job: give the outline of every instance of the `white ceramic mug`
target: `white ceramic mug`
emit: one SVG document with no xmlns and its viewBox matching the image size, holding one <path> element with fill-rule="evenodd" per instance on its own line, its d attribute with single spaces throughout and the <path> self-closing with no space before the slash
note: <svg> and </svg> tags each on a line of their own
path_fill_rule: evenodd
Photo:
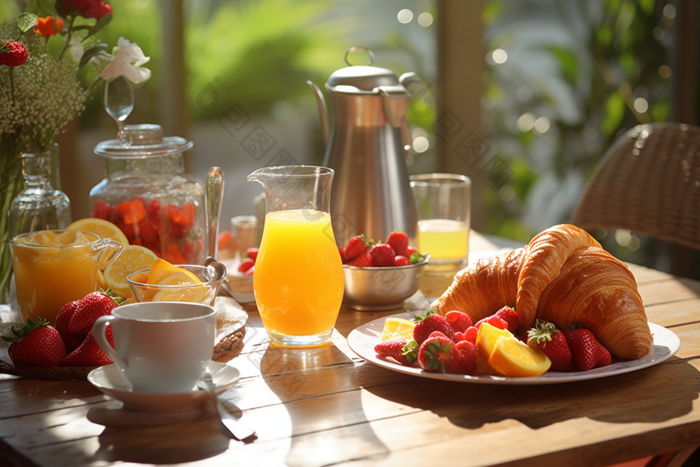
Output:
<svg viewBox="0 0 700 467">
<path fill-rule="evenodd" d="M 120 306 L 114 309 L 111 315 L 102 316 L 94 323 L 93 330 L 96 342 L 117 365 L 132 385 L 134 391 L 156 393 L 190 392 L 201 378 L 212 357 L 215 338 L 216 321 L 214 308 L 204 304 L 172 302 L 144 302 Z M 105 333 L 107 324 L 112 326 L 115 348 L 108 343 Z"/>
</svg>

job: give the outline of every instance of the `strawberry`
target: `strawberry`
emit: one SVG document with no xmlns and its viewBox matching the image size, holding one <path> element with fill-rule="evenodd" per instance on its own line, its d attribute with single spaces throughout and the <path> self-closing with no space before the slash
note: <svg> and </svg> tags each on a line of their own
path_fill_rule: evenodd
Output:
<svg viewBox="0 0 700 467">
<path fill-rule="evenodd" d="M 470 316 L 463 312 L 454 310 L 449 312 L 445 314 L 445 318 L 452 328 L 456 331 L 465 332 L 468 328 L 472 326 L 472 322 Z"/>
<path fill-rule="evenodd" d="M 255 266 L 254 264 L 253 266 L 249 268 L 249 269 L 244 272 L 244 276 L 247 277 L 251 276 L 254 274 Z"/>
<path fill-rule="evenodd" d="M 455 334 L 454 341 L 457 342 L 464 341 L 465 339 L 465 334 L 459 331 L 456 331 Z"/>
<path fill-rule="evenodd" d="M 451 340 L 454 339 L 455 332 L 445 318 L 438 314 L 436 309 L 429 309 L 423 316 L 419 316 L 413 319 L 418 323 L 414 328 L 413 335 L 414 339 L 418 344 L 422 344 L 433 332 L 437 331 L 442 332 L 445 336 Z"/>
<path fill-rule="evenodd" d="M 65 358 L 65 362 L 67 366 L 84 366 L 88 367 L 97 366 L 102 366 L 114 363 L 99 346 L 95 340 L 93 331 L 91 328 L 82 344 Z M 113 333 L 110 325 L 106 329 L 106 336 L 109 343 L 114 347 Z"/>
<path fill-rule="evenodd" d="M 345 252 L 344 248 L 340 247 L 338 249 L 342 264 L 345 264 L 346 262 Z"/>
<path fill-rule="evenodd" d="M 253 248 L 248 248 L 246 252 L 248 257 L 249 258 L 253 260 L 253 262 L 255 262 L 257 258 L 259 252 L 259 248 Z"/>
<path fill-rule="evenodd" d="M 512 334 L 516 331 L 519 325 L 519 323 L 516 311 L 512 307 L 505 306 L 492 315 L 489 316 L 477 322 L 474 326 L 478 328 L 482 322 L 488 322 L 493 318 L 497 318 L 501 320 L 506 323 L 506 328 L 502 328 L 500 322 L 498 325 L 491 322 L 489 323 L 500 329 L 508 329 Z"/>
<path fill-rule="evenodd" d="M 35 322 L 27 318 L 27 324 L 18 329 L 12 326 L 12 336 L 3 336 L 4 340 L 12 343 L 9 349 L 9 355 L 15 365 L 47 366 L 63 366 L 66 358 L 66 348 L 60 335 L 54 327 L 50 326 L 48 320 L 38 317 Z"/>
<path fill-rule="evenodd" d="M 551 371 L 566 372 L 575 370 L 574 364 L 571 352 L 564 333 L 559 331 L 553 323 L 537 320 L 535 327 L 528 330 L 528 338 L 527 342 L 530 347 L 539 349 L 549 357 L 552 363 L 550 369 Z"/>
<path fill-rule="evenodd" d="M 466 340 L 475 344 L 476 344 L 476 341 L 478 333 L 478 328 L 474 326 L 470 326 L 464 333 L 464 340 Z"/>
<path fill-rule="evenodd" d="M 62 338 L 66 348 L 67 352 L 70 352 L 78 347 L 83 342 L 85 335 L 75 335 L 69 331 L 69 323 L 79 306 L 79 301 L 73 301 L 67 303 L 62 307 L 57 316 L 55 326 Z"/>
<path fill-rule="evenodd" d="M 378 357 L 385 359 L 390 358 L 394 360 L 398 363 L 405 366 L 412 366 L 412 364 L 416 359 L 415 353 L 410 352 L 404 353 L 404 348 L 408 343 L 405 339 L 399 338 L 394 338 L 383 341 L 376 345 L 374 349 Z"/>
<path fill-rule="evenodd" d="M 386 244 L 390 245 L 393 249 L 397 255 L 404 256 L 411 256 L 406 254 L 408 247 L 408 237 L 406 233 L 394 230 L 392 233 L 390 233 L 386 241 Z"/>
<path fill-rule="evenodd" d="M 467 341 L 460 341 L 455 344 L 455 349 L 459 351 L 459 357 L 461 369 L 461 373 L 472 375 L 475 373 L 477 366 L 477 359 L 478 349 L 474 343 Z"/>
<path fill-rule="evenodd" d="M 68 330 L 75 335 L 84 335 L 88 333 L 97 319 L 101 316 L 111 314 L 111 311 L 118 306 L 114 299 L 105 293 L 99 292 L 94 292 L 87 295 L 79 301 L 79 305 L 70 320 Z"/>
<path fill-rule="evenodd" d="M 396 256 L 396 254 L 391 246 L 387 244 L 378 244 L 371 247 L 370 253 L 372 257 L 373 265 L 377 267 L 387 267 L 394 266 L 394 259 Z"/>
<path fill-rule="evenodd" d="M 491 316 L 484 318 L 476 323 L 474 326 L 478 331 L 482 323 L 487 323 L 499 329 L 508 329 L 508 323 L 495 315 L 491 315 Z"/>
<path fill-rule="evenodd" d="M 394 259 L 394 265 L 397 266 L 406 266 L 411 264 L 410 260 L 406 257 L 405 256 L 397 255 Z"/>
<path fill-rule="evenodd" d="M 248 259 L 243 259 L 239 265 L 237 270 L 240 272 L 244 273 L 249 270 L 249 269 L 255 265 L 255 261 L 253 259 L 247 258 Z"/>
<path fill-rule="evenodd" d="M 360 256 L 346 263 L 351 266 L 360 267 L 372 267 L 373 265 L 372 257 L 369 250 Z M 346 252 L 347 255 L 347 249 Z"/>
<path fill-rule="evenodd" d="M 405 256 L 409 257 L 410 258 L 413 254 L 418 253 L 417 249 L 413 247 L 409 246 L 408 245 L 407 250 Z"/>
<path fill-rule="evenodd" d="M 566 327 L 562 330 L 565 336 L 572 354 L 575 365 L 581 370 L 586 371 L 597 367 L 609 365 L 611 362 L 611 353 L 601 344 L 600 344 L 592 332 L 586 329 L 580 328 L 578 322 L 568 328 Z"/>
<path fill-rule="evenodd" d="M 374 243 L 373 240 L 367 240 L 363 234 L 358 236 L 352 237 L 345 248 L 345 257 L 346 261 L 350 261 L 362 255 L 368 251 Z"/>
<path fill-rule="evenodd" d="M 418 352 L 418 362 L 420 367 L 424 370 L 430 372 L 455 373 L 459 373 L 461 369 L 461 364 L 460 351 L 455 348 L 455 343 L 447 337 L 438 335 L 430 339 L 425 340 L 420 346 Z"/>
</svg>

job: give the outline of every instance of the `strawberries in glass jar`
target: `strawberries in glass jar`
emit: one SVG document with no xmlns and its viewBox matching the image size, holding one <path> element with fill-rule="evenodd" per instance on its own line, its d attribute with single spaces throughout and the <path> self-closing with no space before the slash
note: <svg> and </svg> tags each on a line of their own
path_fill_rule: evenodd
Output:
<svg viewBox="0 0 700 467">
<path fill-rule="evenodd" d="M 188 203 L 182 206 L 162 203 L 160 199 L 154 199 L 147 201 L 142 197 L 134 197 L 116 205 L 112 205 L 102 200 L 96 200 L 93 207 L 92 217 L 108 220 L 118 226 L 126 236 L 130 244 L 140 245 L 150 249 L 158 256 L 163 258 L 173 264 L 196 264 L 200 262 L 200 257 L 204 252 L 204 244 L 203 233 L 194 228 L 197 220 L 197 206 L 193 203 Z"/>
</svg>

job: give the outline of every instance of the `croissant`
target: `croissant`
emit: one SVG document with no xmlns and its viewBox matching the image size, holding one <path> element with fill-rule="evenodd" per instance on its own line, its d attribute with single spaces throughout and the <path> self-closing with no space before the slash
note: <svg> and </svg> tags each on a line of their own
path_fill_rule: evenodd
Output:
<svg viewBox="0 0 700 467">
<path fill-rule="evenodd" d="M 546 230 L 534 238 L 527 247 L 489 258 L 483 258 L 473 265 L 459 272 L 446 292 L 431 305 L 443 315 L 452 309 L 468 313 L 474 322 L 492 314 L 504 305 L 515 306 L 521 323 L 529 328 L 536 318 L 550 321 L 559 327 L 577 322 L 591 331 L 610 352 L 622 359 L 637 359 L 649 353 L 652 341 L 643 305 L 633 275 L 627 266 L 602 249 L 598 243 L 584 231 L 572 225 L 558 225 Z"/>
</svg>

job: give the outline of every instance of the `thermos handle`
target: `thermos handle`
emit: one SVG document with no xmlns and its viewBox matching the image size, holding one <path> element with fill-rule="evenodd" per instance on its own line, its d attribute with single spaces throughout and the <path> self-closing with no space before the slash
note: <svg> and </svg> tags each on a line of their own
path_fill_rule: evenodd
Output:
<svg viewBox="0 0 700 467">
<path fill-rule="evenodd" d="M 123 370 L 127 368 L 128 363 L 119 356 L 116 351 L 108 341 L 106 337 L 106 328 L 109 323 L 111 327 L 111 322 L 118 319 L 115 315 L 104 315 L 97 319 L 93 326 L 93 334 L 96 342 L 101 349 L 117 364 L 119 368 Z"/>
</svg>

